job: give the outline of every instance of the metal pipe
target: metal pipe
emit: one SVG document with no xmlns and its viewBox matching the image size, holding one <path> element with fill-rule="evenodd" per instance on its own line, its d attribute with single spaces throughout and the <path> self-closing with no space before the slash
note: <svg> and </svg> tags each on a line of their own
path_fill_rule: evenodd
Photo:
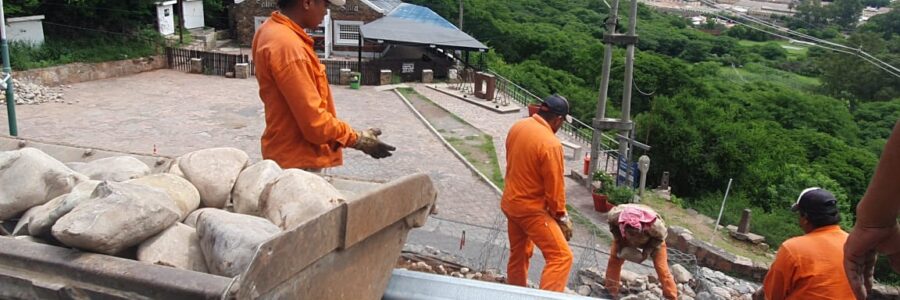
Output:
<svg viewBox="0 0 900 300">
<path fill-rule="evenodd" d="M 15 108 L 15 104 L 14 85 L 12 79 L 12 73 L 9 54 L 9 48 L 6 31 L 5 14 L 3 8 L 3 1 L 0 0 L 0 52 L 2 52 L 3 67 L 2 72 L 6 74 L 6 80 L 2 83 L 6 84 L 6 99 L 9 128 L 9 134 L 12 136 L 17 136 L 17 124 Z"/>
<path fill-rule="evenodd" d="M 715 224 L 714 225 L 714 231 L 710 238 L 709 242 L 712 243 L 716 233 L 723 214 L 728 195 L 730 191 L 730 189 L 732 185 L 733 178 L 730 178 L 729 181 L 723 200 L 720 210 L 720 211 Z"/>
<path fill-rule="evenodd" d="M 630 116 L 633 82 L 634 58 L 635 44 L 629 44 L 627 45 L 624 85 L 622 105 L 622 122 L 626 124 L 630 122 Z M 632 0 L 629 16 L 629 26 L 627 35 L 632 37 L 636 36 L 637 10 L 637 0 Z M 629 159 L 629 149 L 630 143 L 619 143 L 619 155 L 627 160 Z M 625 136 L 632 136 L 629 132 L 623 132 Z M 632 126 L 630 131 L 634 130 Z"/>
<path fill-rule="evenodd" d="M 608 95 L 608 89 L 611 65 L 612 61 L 613 44 L 610 40 L 605 45 L 599 96 L 596 115 L 594 120 L 602 120 L 605 116 L 605 111 Z M 602 142 L 602 132 L 592 126 L 593 130 L 591 146 L 591 160 L 589 166 L 589 172 L 588 176 L 592 178 L 593 174 L 597 169 L 599 165 L 599 154 Z M 619 0 L 614 0 L 610 11 L 610 15 L 606 23 L 607 26 L 606 33 L 611 35 L 615 33 L 616 29 L 616 25 L 618 18 L 618 12 Z M 589 186 L 591 183 L 591 179 L 586 181 Z"/>
</svg>

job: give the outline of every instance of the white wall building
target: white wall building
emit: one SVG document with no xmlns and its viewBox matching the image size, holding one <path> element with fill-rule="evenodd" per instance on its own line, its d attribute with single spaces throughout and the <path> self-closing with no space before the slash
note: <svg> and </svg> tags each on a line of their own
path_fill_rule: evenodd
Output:
<svg viewBox="0 0 900 300">
<path fill-rule="evenodd" d="M 41 45 L 44 41 L 44 33 L 42 23 L 45 15 L 38 15 L 34 16 L 20 17 L 6 19 L 7 22 L 6 29 L 9 41 L 14 42 L 21 42 L 36 45 Z"/>
</svg>

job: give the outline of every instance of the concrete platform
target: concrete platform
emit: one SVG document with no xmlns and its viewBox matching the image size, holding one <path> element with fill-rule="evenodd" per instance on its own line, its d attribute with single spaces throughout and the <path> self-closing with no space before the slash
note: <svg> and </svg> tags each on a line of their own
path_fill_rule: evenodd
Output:
<svg viewBox="0 0 900 300">
<path fill-rule="evenodd" d="M 485 101 L 485 100 L 476 98 L 472 95 L 465 95 L 458 90 L 452 89 L 451 90 L 447 84 L 440 84 L 436 85 L 427 85 L 427 87 L 434 90 L 470 103 L 480 107 L 500 114 L 519 113 L 522 108 L 517 105 L 512 103 L 507 106 L 502 106 L 491 101 Z"/>
</svg>

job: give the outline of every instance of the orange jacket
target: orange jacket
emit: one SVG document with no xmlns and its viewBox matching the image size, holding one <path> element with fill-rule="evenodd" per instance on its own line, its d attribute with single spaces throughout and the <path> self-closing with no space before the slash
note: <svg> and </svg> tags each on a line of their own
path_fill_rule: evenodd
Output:
<svg viewBox="0 0 900 300">
<path fill-rule="evenodd" d="M 513 216 L 523 216 L 547 213 L 552 217 L 556 218 L 566 213 L 563 153 L 562 145 L 547 122 L 536 114 L 529 118 L 518 121 L 509 131 L 506 143 L 507 155 L 507 167 L 504 191 L 501 202 L 501 209 L 507 214 Z"/>
<path fill-rule="evenodd" d="M 763 283 L 763 288 L 767 300 L 794 299 L 855 299 L 844 271 L 843 260 L 843 248 L 848 236 L 838 225 L 822 226 L 805 235 L 787 240 L 780 247 Z"/>
<path fill-rule="evenodd" d="M 341 148 L 354 145 L 357 138 L 355 131 L 346 123 L 337 118 L 333 100 L 325 70 L 313 48 L 313 40 L 295 23 L 277 11 L 260 28 L 257 32 L 252 45 L 260 96 L 265 106 L 266 127 L 261 140 L 263 158 L 274 160 L 283 168 L 324 168 L 338 166 L 343 163 Z"/>
</svg>

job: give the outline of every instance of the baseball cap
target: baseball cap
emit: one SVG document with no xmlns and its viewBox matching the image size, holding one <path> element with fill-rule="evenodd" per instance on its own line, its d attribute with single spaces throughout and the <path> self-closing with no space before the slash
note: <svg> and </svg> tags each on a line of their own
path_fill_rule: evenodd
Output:
<svg viewBox="0 0 900 300">
<path fill-rule="evenodd" d="M 569 101 L 564 97 L 557 94 L 554 94 L 542 100 L 540 111 L 548 111 L 566 118 L 566 121 L 571 122 L 571 116 L 569 116 L 570 110 Z"/>
<path fill-rule="evenodd" d="M 831 215 L 838 212 L 837 204 L 837 200 L 833 194 L 819 187 L 812 187 L 806 189 L 801 192 L 795 204 L 791 206 L 791 211 L 797 212 L 800 211 L 807 214 L 824 215 Z"/>
<path fill-rule="evenodd" d="M 346 0 L 327 0 L 332 4 L 338 6 L 343 6 L 346 2 Z"/>
</svg>

